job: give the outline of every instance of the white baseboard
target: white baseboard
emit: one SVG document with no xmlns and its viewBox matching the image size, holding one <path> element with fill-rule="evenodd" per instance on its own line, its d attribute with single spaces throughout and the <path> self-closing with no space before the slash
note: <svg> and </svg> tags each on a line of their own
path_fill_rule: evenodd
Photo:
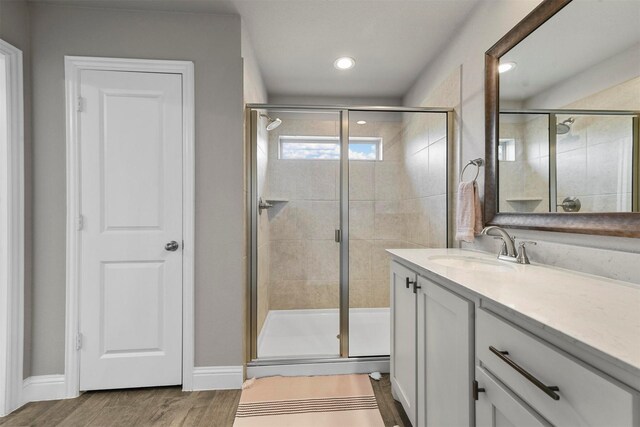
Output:
<svg viewBox="0 0 640 427">
<path fill-rule="evenodd" d="M 193 371 L 193 381 L 192 383 L 194 391 L 203 390 L 214 390 L 237 389 L 241 389 L 243 382 L 243 366 L 215 366 L 213 367 L 195 367 Z"/>
<path fill-rule="evenodd" d="M 36 401 L 55 400 L 67 398 L 67 393 L 65 381 L 65 375 L 44 375 L 40 376 L 33 376 L 25 379 L 23 384 L 22 401 L 25 403 Z"/>
<path fill-rule="evenodd" d="M 256 378 L 272 376 L 305 376 L 328 375 L 362 374 L 374 372 L 389 373 L 389 360 L 353 361 L 346 360 L 333 362 L 286 364 L 286 363 L 275 365 L 257 365 L 247 367 L 247 378 Z"/>
</svg>

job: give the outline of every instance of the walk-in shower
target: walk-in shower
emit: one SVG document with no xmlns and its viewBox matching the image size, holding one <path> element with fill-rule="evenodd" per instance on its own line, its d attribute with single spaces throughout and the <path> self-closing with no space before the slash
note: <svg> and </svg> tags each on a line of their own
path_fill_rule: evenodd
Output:
<svg viewBox="0 0 640 427">
<path fill-rule="evenodd" d="M 376 361 L 384 363 L 390 353 L 389 260 L 385 250 L 393 248 L 447 247 L 447 174 L 450 113 L 447 109 L 380 107 L 327 107 L 252 105 L 247 108 L 248 138 L 251 157 L 250 181 L 251 267 L 250 304 L 247 357 L 250 369 L 266 365 L 354 361 Z"/>
<path fill-rule="evenodd" d="M 498 204 L 500 213 L 555 213 L 640 212 L 640 113 L 633 111 L 603 110 L 565 110 L 504 110 L 500 111 L 498 157 L 499 161 Z"/>
</svg>

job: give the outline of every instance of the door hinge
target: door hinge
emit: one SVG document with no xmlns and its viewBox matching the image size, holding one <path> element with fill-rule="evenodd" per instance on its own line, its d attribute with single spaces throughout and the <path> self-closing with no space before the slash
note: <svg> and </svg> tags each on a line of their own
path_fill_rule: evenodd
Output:
<svg viewBox="0 0 640 427">
<path fill-rule="evenodd" d="M 335 241 L 336 242 L 340 243 L 341 241 L 341 236 L 342 234 L 340 229 L 335 229 L 334 237 Z"/>
<path fill-rule="evenodd" d="M 76 106 L 77 112 L 82 112 L 83 110 L 84 104 L 84 100 L 82 97 L 78 97 L 77 100 L 77 104 Z"/>
<path fill-rule="evenodd" d="M 478 399 L 478 394 L 481 392 L 485 392 L 485 388 L 480 388 L 478 387 L 478 383 L 475 379 L 473 382 L 473 388 L 472 392 L 474 401 L 477 401 Z"/>
<path fill-rule="evenodd" d="M 83 229 L 84 225 L 84 219 L 83 215 L 79 215 L 77 219 L 77 230 L 79 231 Z"/>
<path fill-rule="evenodd" d="M 81 333 L 78 333 L 76 337 L 76 350 L 80 350 L 82 347 L 83 341 L 83 337 Z"/>
</svg>

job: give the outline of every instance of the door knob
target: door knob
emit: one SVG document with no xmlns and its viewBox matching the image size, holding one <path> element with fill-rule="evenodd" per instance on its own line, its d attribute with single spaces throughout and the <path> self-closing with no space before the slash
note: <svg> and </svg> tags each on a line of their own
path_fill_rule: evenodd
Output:
<svg viewBox="0 0 640 427">
<path fill-rule="evenodd" d="M 174 241 L 171 241 L 165 245 L 165 250 L 170 251 L 172 252 L 177 250 L 179 247 L 179 246 L 178 242 Z"/>
</svg>

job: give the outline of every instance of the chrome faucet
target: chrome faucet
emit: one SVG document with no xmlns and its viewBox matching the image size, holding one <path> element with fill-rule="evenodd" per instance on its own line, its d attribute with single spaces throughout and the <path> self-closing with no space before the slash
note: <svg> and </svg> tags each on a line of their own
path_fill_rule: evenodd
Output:
<svg viewBox="0 0 640 427">
<path fill-rule="evenodd" d="M 498 259 L 523 264 L 530 264 L 529 259 L 526 253 L 525 244 L 531 244 L 535 245 L 537 243 L 527 241 L 519 243 L 519 250 L 516 250 L 515 243 L 515 237 L 510 236 L 503 228 L 496 226 L 488 226 L 483 229 L 481 233 L 483 235 L 494 236 L 502 240 L 502 245 L 500 253 L 498 255 Z M 493 231 L 498 234 L 490 234 Z"/>
<path fill-rule="evenodd" d="M 514 259 L 517 257 L 514 241 L 515 238 L 512 238 L 503 228 L 496 226 L 488 226 L 483 229 L 481 233 L 482 235 L 495 236 L 501 238 L 503 242 L 503 246 L 499 257 L 502 256 L 507 256 Z M 499 234 L 491 234 L 490 232 L 495 230 Z"/>
</svg>

